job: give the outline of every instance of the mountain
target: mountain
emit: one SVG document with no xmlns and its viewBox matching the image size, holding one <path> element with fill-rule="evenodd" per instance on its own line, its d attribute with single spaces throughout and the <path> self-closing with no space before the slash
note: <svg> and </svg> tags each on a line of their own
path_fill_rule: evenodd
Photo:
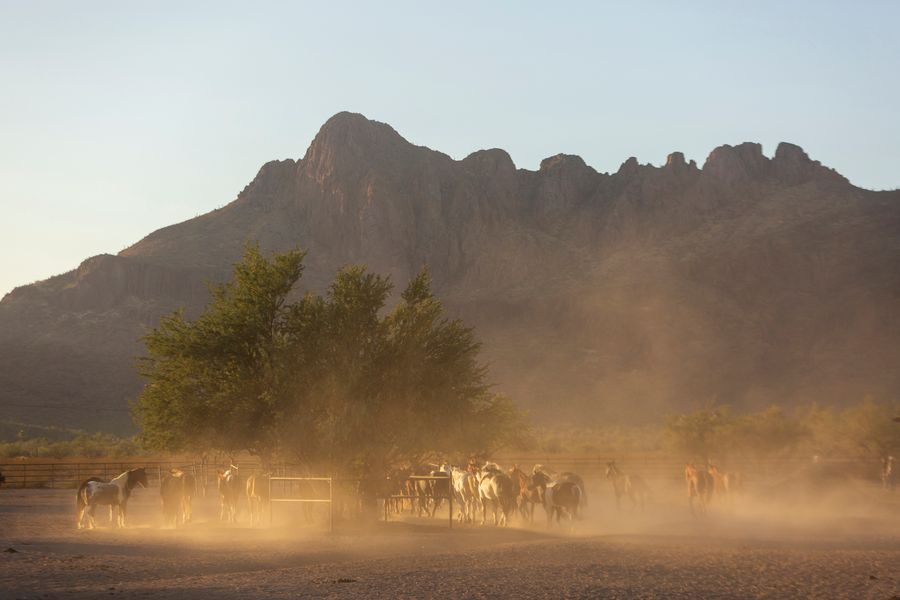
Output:
<svg viewBox="0 0 900 600">
<path fill-rule="evenodd" d="M 543 160 L 538 171 L 518 169 L 503 149 L 480 150 L 461 160 L 407 142 L 390 126 L 343 112 L 326 121 L 302 159 L 268 162 L 231 204 L 198 217 L 154 232 L 119 254 L 91 257 L 72 271 L 13 291 L 0 301 L 0 419 L 127 432 L 132 427 L 126 406 L 141 388 L 132 364 L 142 350 L 139 337 L 164 314 L 180 307 L 195 316 L 208 299 L 205 282 L 226 278 L 247 240 L 257 240 L 266 251 L 299 246 L 309 251 L 302 287 L 321 291 L 341 264 L 363 262 L 376 272 L 390 274 L 399 287 L 425 263 L 450 311 L 476 327 L 497 384 L 539 419 L 642 421 L 714 401 L 749 410 L 773 403 L 846 404 L 868 396 L 883 400 L 900 396 L 900 193 L 860 190 L 792 144 L 782 143 L 770 159 L 756 143 L 714 148 L 701 168 L 675 151 L 660 168 L 628 158 L 614 174 L 598 173 L 577 156 L 561 154 Z"/>
</svg>

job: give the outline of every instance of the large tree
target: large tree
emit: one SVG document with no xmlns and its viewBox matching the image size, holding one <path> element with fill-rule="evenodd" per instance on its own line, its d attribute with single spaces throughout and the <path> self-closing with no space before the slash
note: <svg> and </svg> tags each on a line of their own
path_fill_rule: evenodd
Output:
<svg viewBox="0 0 900 600">
<path fill-rule="evenodd" d="M 523 429 L 523 419 L 508 398 L 490 393 L 474 332 L 460 321 L 447 318 L 441 302 L 434 296 L 425 270 L 412 279 L 391 311 L 385 310 L 392 288 L 390 281 L 355 265 L 340 270 L 325 295 L 298 295 L 295 290 L 302 275 L 304 252 L 294 251 L 264 257 L 256 246 L 249 245 L 230 282 L 214 287 L 212 301 L 197 320 L 188 322 L 180 312 L 167 316 L 146 338 L 147 354 L 140 366 L 147 383 L 134 408 L 144 443 L 163 450 L 245 450 L 269 460 L 278 457 L 305 462 L 312 467 L 346 473 L 369 468 L 383 469 L 400 461 L 418 460 L 428 455 L 448 456 L 489 452 L 516 439 Z"/>
</svg>

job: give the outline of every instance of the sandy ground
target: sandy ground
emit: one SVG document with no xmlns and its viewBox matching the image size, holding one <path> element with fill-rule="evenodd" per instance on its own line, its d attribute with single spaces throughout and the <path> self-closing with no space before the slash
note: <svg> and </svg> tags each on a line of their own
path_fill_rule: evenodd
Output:
<svg viewBox="0 0 900 600">
<path fill-rule="evenodd" d="M 235 598 L 562 598 L 787 598 L 791 597 L 900 599 L 900 499 L 869 490 L 838 502 L 765 506 L 746 499 L 734 506 L 715 506 L 706 517 L 692 518 L 676 488 L 660 494 L 645 512 L 616 511 L 606 487 L 596 484 L 588 517 L 572 529 L 547 530 L 542 513 L 533 527 L 517 523 L 508 529 L 474 526 L 447 529 L 445 520 L 403 520 L 353 529 L 345 524 L 329 535 L 320 525 L 287 524 L 287 507 L 280 508 L 275 527 L 250 528 L 246 522 L 229 528 L 216 522 L 213 498 L 198 501 L 195 522 L 179 530 L 160 528 L 156 489 L 138 489 L 130 507 L 130 528 L 110 529 L 102 518 L 94 531 L 77 531 L 74 526 L 74 492 L 65 490 L 0 490 L 0 551 L 11 548 L 16 552 L 0 552 L 0 598 L 92 598 L 129 597 L 230 599 Z"/>
</svg>

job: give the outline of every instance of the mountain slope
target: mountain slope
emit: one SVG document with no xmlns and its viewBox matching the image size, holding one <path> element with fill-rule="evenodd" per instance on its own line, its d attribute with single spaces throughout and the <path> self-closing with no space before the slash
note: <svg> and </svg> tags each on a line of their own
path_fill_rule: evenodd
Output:
<svg viewBox="0 0 900 600">
<path fill-rule="evenodd" d="M 644 419 L 714 400 L 749 408 L 773 402 L 847 403 L 868 395 L 897 398 L 900 386 L 900 193 L 860 190 L 789 143 L 780 145 L 770 160 L 755 143 L 718 147 L 700 168 L 676 152 L 659 168 L 628 159 L 615 174 L 599 174 L 574 155 L 545 158 L 538 171 L 518 170 L 504 150 L 482 150 L 459 161 L 406 141 L 389 126 L 342 112 L 326 122 L 302 159 L 269 162 L 231 204 L 202 216 L 156 231 L 116 256 L 93 257 L 71 272 L 11 292 L 0 303 L 0 417 L 21 421 L 128 430 L 127 401 L 140 390 L 132 365 L 142 331 L 179 306 L 195 315 L 206 300 L 204 281 L 224 278 L 247 240 L 258 240 L 265 250 L 301 246 L 309 251 L 303 287 L 321 291 L 341 264 L 362 262 L 402 283 L 425 263 L 429 265 L 439 293 L 451 311 L 477 327 L 496 382 L 539 418 Z"/>
</svg>

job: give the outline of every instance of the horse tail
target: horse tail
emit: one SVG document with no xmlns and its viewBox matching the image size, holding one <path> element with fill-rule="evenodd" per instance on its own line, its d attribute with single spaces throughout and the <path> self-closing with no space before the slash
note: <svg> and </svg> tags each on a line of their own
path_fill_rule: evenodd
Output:
<svg viewBox="0 0 900 600">
<path fill-rule="evenodd" d="M 581 485 L 574 483 L 572 485 L 572 496 L 574 501 L 573 514 L 572 516 L 578 519 L 583 519 L 580 510 L 582 507 L 586 507 L 586 496 Z"/>
<path fill-rule="evenodd" d="M 86 494 L 87 480 L 81 484 L 77 490 L 76 497 L 76 508 L 79 510 L 86 505 Z"/>
<path fill-rule="evenodd" d="M 89 483 L 94 482 L 104 482 L 99 478 L 95 477 L 91 477 L 81 483 L 77 491 L 76 500 L 76 507 L 79 509 L 87 504 L 87 487 Z"/>
</svg>

